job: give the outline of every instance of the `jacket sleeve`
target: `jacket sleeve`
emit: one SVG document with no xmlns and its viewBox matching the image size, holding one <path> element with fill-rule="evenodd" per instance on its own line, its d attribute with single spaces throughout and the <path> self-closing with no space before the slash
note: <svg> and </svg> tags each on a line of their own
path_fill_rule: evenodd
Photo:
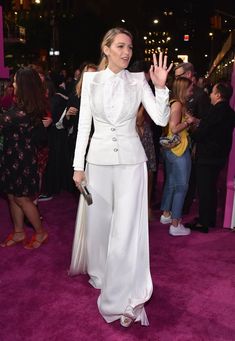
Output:
<svg viewBox="0 0 235 341">
<path fill-rule="evenodd" d="M 199 90 L 196 86 L 197 90 L 194 95 L 195 97 L 195 109 L 194 107 L 196 117 L 200 119 L 205 118 L 208 114 L 211 108 L 211 105 L 209 97 L 205 92 L 205 91 L 199 88 Z"/>
<path fill-rule="evenodd" d="M 215 109 L 212 107 L 209 113 L 203 119 L 202 118 L 198 127 L 195 131 L 193 131 L 191 135 L 192 139 L 196 142 L 203 142 L 208 140 L 215 129 L 222 123 L 221 120 L 221 116 L 217 114 L 216 109 Z"/>
<path fill-rule="evenodd" d="M 78 129 L 74 158 L 73 164 L 74 170 L 84 170 L 84 161 L 90 133 L 92 120 L 92 116 L 90 104 L 89 92 L 89 88 L 91 77 L 89 77 L 92 73 L 84 73 L 83 80 L 81 98 L 81 103 L 79 116 Z"/>
<path fill-rule="evenodd" d="M 168 124 L 170 112 L 169 101 L 169 92 L 168 88 L 160 89 L 155 88 L 155 97 L 144 75 L 143 73 L 143 78 L 142 99 L 142 103 L 144 106 L 147 112 L 156 125 L 162 126 L 166 126 Z"/>
</svg>

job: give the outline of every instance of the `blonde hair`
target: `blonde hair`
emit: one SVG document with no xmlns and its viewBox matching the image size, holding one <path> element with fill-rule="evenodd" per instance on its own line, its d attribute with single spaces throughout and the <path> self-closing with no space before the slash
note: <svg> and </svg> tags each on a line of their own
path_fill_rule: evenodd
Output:
<svg viewBox="0 0 235 341">
<path fill-rule="evenodd" d="M 97 65 L 96 65 L 92 63 L 89 63 L 85 65 L 81 72 L 80 78 L 76 86 L 76 93 L 79 98 L 81 95 L 82 85 L 83 77 L 84 73 L 88 71 L 88 69 L 92 68 L 92 69 L 96 70 L 98 69 Z"/>
<path fill-rule="evenodd" d="M 103 70 L 107 67 L 108 63 L 108 59 L 106 55 L 104 53 L 104 48 L 105 46 L 110 47 L 113 42 L 115 38 L 118 34 L 124 34 L 130 37 L 131 40 L 133 40 L 133 36 L 132 35 L 129 31 L 124 28 L 120 27 L 115 27 L 117 28 L 113 28 L 108 31 L 103 38 L 102 42 L 101 43 L 101 59 L 98 68 L 98 70 Z"/>
<path fill-rule="evenodd" d="M 186 96 L 186 91 L 190 86 L 192 83 L 193 82 L 189 79 L 185 77 L 179 77 L 174 80 L 172 90 L 172 99 L 180 101 L 184 105 L 187 99 Z"/>
</svg>

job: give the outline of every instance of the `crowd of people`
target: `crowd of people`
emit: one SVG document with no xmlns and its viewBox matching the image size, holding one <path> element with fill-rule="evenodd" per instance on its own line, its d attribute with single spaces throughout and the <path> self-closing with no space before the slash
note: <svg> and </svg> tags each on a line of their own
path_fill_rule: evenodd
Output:
<svg viewBox="0 0 235 341">
<path fill-rule="evenodd" d="M 135 321 L 140 321 L 142 325 L 149 325 L 144 306 L 153 293 L 149 262 L 148 220 L 154 219 L 151 205 L 156 182 L 159 158 L 164 164 L 164 188 L 161 203 L 160 223 L 169 225 L 169 235 L 174 236 L 187 236 L 194 230 L 206 233 L 216 225 L 217 191 L 217 182 L 220 172 L 226 165 L 232 142 L 232 135 L 235 124 L 235 114 L 228 104 L 233 91 L 228 81 L 222 80 L 213 85 L 212 89 L 202 88 L 202 81 L 197 85 L 196 73 L 191 63 L 168 64 L 166 54 L 153 55 L 153 62 L 149 69 L 127 71 L 132 57 L 132 34 L 124 28 L 114 28 L 107 32 L 101 44 L 101 60 L 99 65 L 87 62 L 74 71 L 74 78 L 68 79 L 66 71 L 48 74 L 38 65 L 31 64 L 15 72 L 13 82 L 9 82 L 1 99 L 0 128 L 1 143 L 0 158 L 0 192 L 7 196 L 14 230 L 1 244 L 2 248 L 22 243 L 26 249 L 37 249 L 49 239 L 38 208 L 38 201 L 50 199 L 64 189 L 75 194 L 85 184 L 92 195 L 93 204 L 88 206 L 84 197 L 80 196 L 69 275 L 88 273 L 90 285 L 101 290 L 98 300 L 98 309 L 107 323 L 120 319 L 121 326 L 128 327 Z M 183 222 L 183 214 L 189 210 L 196 195 L 199 202 L 198 216 L 191 223 Z M 25 225 L 31 226 L 35 232 L 30 240 L 26 239 Z"/>
</svg>

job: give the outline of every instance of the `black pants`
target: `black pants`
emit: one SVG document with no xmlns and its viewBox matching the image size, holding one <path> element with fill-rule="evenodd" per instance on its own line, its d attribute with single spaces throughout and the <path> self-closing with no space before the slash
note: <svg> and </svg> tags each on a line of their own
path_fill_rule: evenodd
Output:
<svg viewBox="0 0 235 341">
<path fill-rule="evenodd" d="M 207 227 L 211 227 L 215 226 L 216 222 L 217 198 L 217 183 L 218 177 L 220 172 L 223 167 L 222 165 L 208 165 L 196 164 L 196 175 L 197 185 L 199 204 L 199 222 L 203 225 Z"/>
<path fill-rule="evenodd" d="M 196 196 L 196 166 L 194 161 L 192 161 L 190 177 L 188 186 L 188 190 L 186 195 L 184 204 L 183 211 L 184 214 L 188 214 L 190 211 L 193 201 Z"/>
</svg>

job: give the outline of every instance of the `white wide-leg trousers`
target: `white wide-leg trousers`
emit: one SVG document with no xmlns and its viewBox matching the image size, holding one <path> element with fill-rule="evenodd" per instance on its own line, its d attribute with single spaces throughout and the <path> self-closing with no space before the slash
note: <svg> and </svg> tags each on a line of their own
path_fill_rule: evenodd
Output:
<svg viewBox="0 0 235 341">
<path fill-rule="evenodd" d="M 145 163 L 134 165 L 126 165 L 104 166 L 88 164 L 86 171 L 89 186 L 88 186 L 93 198 L 93 204 L 88 206 L 80 199 L 73 249 L 70 273 L 74 274 L 87 272 L 90 277 L 90 283 L 101 291 L 98 301 L 99 311 L 108 323 L 118 319 L 127 311 L 137 321 L 141 321 L 141 325 L 148 325 L 148 320 L 144 308 L 144 303 L 149 300 L 152 293 L 152 282 L 150 273 L 149 260 L 148 215 L 147 192 L 147 171 Z"/>
</svg>

